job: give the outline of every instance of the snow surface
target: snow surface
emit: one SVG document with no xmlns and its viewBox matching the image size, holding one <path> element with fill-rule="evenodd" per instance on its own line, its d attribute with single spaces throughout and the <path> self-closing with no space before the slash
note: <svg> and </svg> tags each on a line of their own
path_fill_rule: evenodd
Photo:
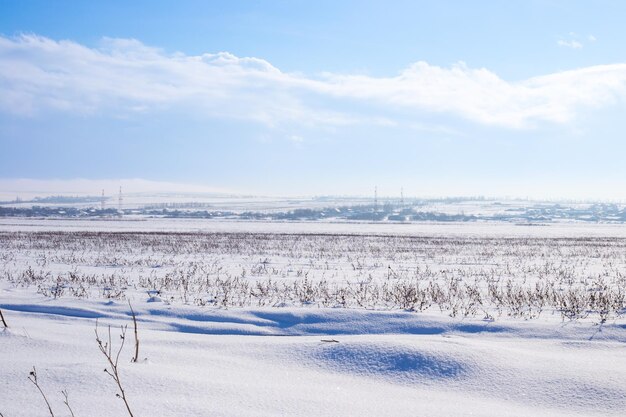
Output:
<svg viewBox="0 0 626 417">
<path fill-rule="evenodd" d="M 626 224 L 557 223 L 532 225 L 497 222 L 470 222 L 460 223 L 452 222 L 440 223 L 432 222 L 401 224 L 403 223 L 390 223 L 301 221 L 258 221 L 150 218 L 133 218 L 129 216 L 123 220 L 113 219 L 50 219 L 0 218 L 0 231 L 64 231 L 149 232 L 158 231 L 166 232 L 240 233 L 338 234 L 423 236 L 508 237 L 626 237 Z"/>
<path fill-rule="evenodd" d="M 622 416 L 626 407 L 626 320 L 619 316 L 600 326 L 595 320 L 562 321 L 559 315 L 545 313 L 538 319 L 526 320 L 503 317 L 495 321 L 452 318 L 440 313 L 306 307 L 220 308 L 166 302 L 154 293 L 127 291 L 138 319 L 140 343 L 140 363 L 131 363 L 133 352 L 132 320 L 127 300 L 46 298 L 33 287 L 17 287 L 0 278 L 0 307 L 10 327 L 0 330 L 0 412 L 5 417 L 41 417 L 49 415 L 42 397 L 26 377 L 35 365 L 39 381 L 57 416 L 68 416 L 60 390 L 67 390 L 76 417 L 101 417 L 126 415 L 112 379 L 103 372 L 106 362 L 95 342 L 96 321 L 102 336 L 111 324 L 115 348 L 119 345 L 119 326 L 128 325 L 126 344 L 120 358 L 121 378 L 135 416 L 589 416 Z M 353 233 L 508 236 L 626 236 L 626 228 L 618 226 L 555 225 L 540 227 L 483 224 L 459 225 L 410 225 L 406 228 L 387 225 L 367 225 L 188 221 L 184 220 L 124 221 L 48 221 L 0 219 L 0 230 L 17 231 L 53 230 L 124 231 L 237 231 L 310 233 Z M 27 248 L 14 262 L 27 262 L 22 257 L 36 257 L 38 252 Z"/>
<path fill-rule="evenodd" d="M 601 327 L 586 323 L 569 322 L 556 324 L 552 320 L 489 322 L 474 319 L 456 320 L 436 315 L 362 310 L 296 308 L 227 310 L 168 305 L 162 302 L 148 302 L 148 298 L 132 300 L 138 315 L 141 363 L 132 363 L 132 332 L 127 333 L 127 343 L 121 357 L 122 381 L 136 416 L 311 416 L 366 415 L 387 416 L 422 415 L 453 416 L 462 415 L 495 416 L 622 415 L 626 404 L 626 325 L 612 322 Z M 0 304 L 11 327 L 0 332 L 0 411 L 5 416 L 47 416 L 44 402 L 26 376 L 35 365 L 42 386 L 58 415 L 66 415 L 60 390 L 67 390 L 76 416 L 124 416 L 123 402 L 115 397 L 114 383 L 103 371 L 106 361 L 97 349 L 94 333 L 97 318 L 101 334 L 112 324 L 115 345 L 119 344 L 117 325 L 131 325 L 128 305 L 121 301 L 49 300 L 22 289 L 3 289 Z"/>
</svg>

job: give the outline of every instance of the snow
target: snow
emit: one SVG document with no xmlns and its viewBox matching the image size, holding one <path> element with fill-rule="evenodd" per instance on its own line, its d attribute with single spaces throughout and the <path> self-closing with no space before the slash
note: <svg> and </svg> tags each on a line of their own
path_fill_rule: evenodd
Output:
<svg viewBox="0 0 626 417">
<path fill-rule="evenodd" d="M 435 315 L 382 311 L 290 308 L 225 310 L 149 303 L 144 300 L 132 300 L 138 316 L 141 362 L 132 364 L 132 332 L 127 332 L 127 344 L 121 356 L 122 380 L 135 415 L 169 416 L 296 415 L 379 415 L 383 416 L 426 415 L 454 416 L 459 415 L 547 415 L 621 415 L 626 404 L 626 333 L 624 324 L 608 323 L 601 328 L 587 323 L 555 324 L 553 320 L 493 323 L 475 319 L 458 320 Z M 32 366 L 36 366 L 40 382 L 55 409 L 64 410 L 60 390 L 67 390 L 75 414 L 83 416 L 123 416 L 123 403 L 115 397 L 115 386 L 103 371 L 106 362 L 97 349 L 94 334 L 97 319 L 100 333 L 112 324 L 114 336 L 119 333 L 116 326 L 132 324 L 126 302 L 71 300 L 46 300 L 22 290 L 4 290 L 0 305 L 11 327 L 0 333 L 3 360 L 0 364 L 0 411 L 6 416 L 45 416 L 47 412 L 38 393 L 26 378 Z M 321 342 L 330 337 L 339 343 Z"/>
<path fill-rule="evenodd" d="M 615 237 L 626 238 L 626 224 L 553 223 L 543 225 L 514 224 L 499 222 L 443 223 L 429 222 L 404 224 L 400 223 L 297 221 L 258 221 L 150 218 L 133 218 L 129 216 L 122 220 L 114 219 L 46 219 L 0 218 L 0 231 L 81 231 L 104 232 L 184 232 L 207 233 L 272 233 L 305 234 L 344 234 L 367 235 L 473 237 L 543 237 L 547 238 L 570 237 Z"/>
<path fill-rule="evenodd" d="M 194 305 L 158 292 L 141 290 L 134 279 L 143 274 L 159 275 L 171 267 L 161 263 L 159 248 L 152 246 L 115 254 L 105 245 L 86 245 L 75 252 L 71 245 L 56 249 L 57 259 L 52 259 L 50 251 L 35 234 L 22 236 L 11 248 L 0 248 L 0 270 L 2 274 L 30 265 L 57 273 L 75 268 L 95 275 L 114 270 L 118 276 L 129 275 L 129 287 L 121 299 L 107 299 L 99 296 L 77 299 L 67 294 L 57 299 L 38 294 L 36 286 L 17 286 L 0 276 L 0 307 L 10 327 L 0 330 L 0 412 L 5 417 L 41 417 L 49 415 L 42 397 L 27 377 L 33 366 L 57 416 L 68 416 L 60 390 L 67 390 L 75 416 L 125 416 L 124 403 L 117 397 L 113 380 L 103 372 L 106 362 L 95 341 L 96 322 L 101 336 L 111 327 L 114 350 L 119 346 L 119 326 L 128 326 L 124 350 L 120 357 L 120 377 L 135 416 L 551 416 L 621 416 L 626 406 L 626 320 L 621 314 L 600 325 L 596 317 L 565 321 L 558 313 L 547 311 L 533 320 L 503 316 L 487 321 L 480 316 L 459 318 L 433 308 L 424 312 L 363 308 L 325 308 L 315 304 L 282 304 L 278 307 L 224 308 Z M 608 261 L 612 272 L 624 273 L 623 258 L 614 254 L 621 252 L 625 228 L 618 226 L 555 225 L 538 227 L 486 224 L 456 225 L 369 225 L 188 221 L 184 220 L 118 221 L 49 221 L 0 219 L 0 231 L 158 231 L 298 233 L 338 233 L 425 236 L 461 236 L 471 239 L 476 236 L 611 237 L 619 240 L 595 242 L 573 267 L 581 277 L 606 270 Z M 486 266 L 469 263 L 484 246 L 478 239 L 464 251 L 434 254 L 437 262 L 470 271 L 499 267 L 501 258 Z M 241 253 L 204 254 L 206 262 L 248 267 L 262 257 L 257 252 Z M 136 313 L 140 337 L 139 363 L 133 363 L 133 326 L 128 300 Z M 569 247 L 545 247 L 541 253 L 541 263 L 565 258 Z M 272 264 L 285 269 L 295 260 L 285 253 L 273 255 Z M 377 265 L 387 255 L 383 251 L 378 258 L 366 252 L 365 266 Z M 184 252 L 176 262 L 199 262 L 194 252 Z M 509 255 L 519 260 L 520 270 L 536 261 L 519 259 L 522 250 Z M 300 245 L 316 252 L 315 241 L 307 240 Z M 35 266 L 43 253 L 48 257 L 46 266 Z M 269 242 L 261 250 L 277 251 Z M 368 247 L 378 248 L 378 241 L 371 240 Z M 118 264 L 98 263 L 115 258 Z M 375 267 L 386 273 L 387 263 Z M 393 262 L 410 262 L 400 257 Z"/>
</svg>

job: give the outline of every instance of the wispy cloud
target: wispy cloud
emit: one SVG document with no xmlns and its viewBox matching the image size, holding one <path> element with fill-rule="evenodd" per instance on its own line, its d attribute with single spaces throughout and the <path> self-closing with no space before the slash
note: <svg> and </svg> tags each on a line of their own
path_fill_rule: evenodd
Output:
<svg viewBox="0 0 626 417">
<path fill-rule="evenodd" d="M 560 37 L 557 41 L 557 46 L 573 49 L 582 49 L 586 45 L 597 41 L 597 39 L 594 35 L 590 34 L 586 36 L 582 36 L 574 32 L 570 32 L 565 36 Z"/>
<path fill-rule="evenodd" d="M 570 41 L 560 39 L 557 41 L 557 45 L 563 47 L 567 47 L 573 49 L 579 49 L 583 48 L 583 44 L 575 40 L 568 40 Z"/>
<path fill-rule="evenodd" d="M 102 113 L 120 115 L 168 110 L 191 111 L 210 117 L 242 118 L 274 126 L 286 123 L 320 126 L 331 126 L 370 123 L 394 124 L 410 119 L 413 123 L 422 115 L 435 113 L 459 117 L 476 123 L 514 128 L 529 128 L 543 122 L 566 123 L 574 120 L 583 109 L 606 107 L 626 96 L 626 64 L 595 66 L 545 75 L 514 82 L 507 81 L 485 68 L 472 68 L 461 62 L 447 68 L 418 61 L 391 77 L 378 77 L 344 74 L 328 74 L 309 76 L 283 72 L 264 59 L 235 56 L 226 52 L 193 56 L 180 53 L 171 54 L 131 39 L 104 39 L 99 47 L 92 48 L 70 41 L 58 41 L 34 35 L 25 35 L 13 38 L 0 37 L 0 111 L 27 116 L 52 111 L 92 114 Z"/>
</svg>

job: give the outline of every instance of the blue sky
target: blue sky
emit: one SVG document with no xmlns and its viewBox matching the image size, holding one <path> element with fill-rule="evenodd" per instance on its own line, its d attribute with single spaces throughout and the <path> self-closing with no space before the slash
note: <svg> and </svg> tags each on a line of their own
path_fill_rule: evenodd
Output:
<svg viewBox="0 0 626 417">
<path fill-rule="evenodd" d="M 0 186 L 19 192 L 19 179 L 49 181 L 141 179 L 194 185 L 199 190 L 215 189 L 246 193 L 304 195 L 335 194 L 368 195 L 376 184 L 383 195 L 407 194 L 419 196 L 470 195 L 626 199 L 625 129 L 626 57 L 624 52 L 626 3 L 619 1 L 486 1 L 388 2 L 344 1 L 139 2 L 0 1 Z"/>
</svg>

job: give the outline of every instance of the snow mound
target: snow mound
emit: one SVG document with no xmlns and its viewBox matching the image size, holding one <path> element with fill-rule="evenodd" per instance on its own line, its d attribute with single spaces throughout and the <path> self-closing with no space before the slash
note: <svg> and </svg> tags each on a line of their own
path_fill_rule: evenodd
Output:
<svg viewBox="0 0 626 417">
<path fill-rule="evenodd" d="M 471 372 L 470 365 L 438 353 L 426 351 L 415 346 L 399 345 L 391 343 L 356 341 L 355 342 L 326 344 L 321 345 L 310 353 L 310 359 L 322 366 L 342 372 L 347 372 L 363 376 L 388 378 L 400 382 L 422 382 L 426 380 L 436 381 L 440 380 L 459 379 Z"/>
</svg>

